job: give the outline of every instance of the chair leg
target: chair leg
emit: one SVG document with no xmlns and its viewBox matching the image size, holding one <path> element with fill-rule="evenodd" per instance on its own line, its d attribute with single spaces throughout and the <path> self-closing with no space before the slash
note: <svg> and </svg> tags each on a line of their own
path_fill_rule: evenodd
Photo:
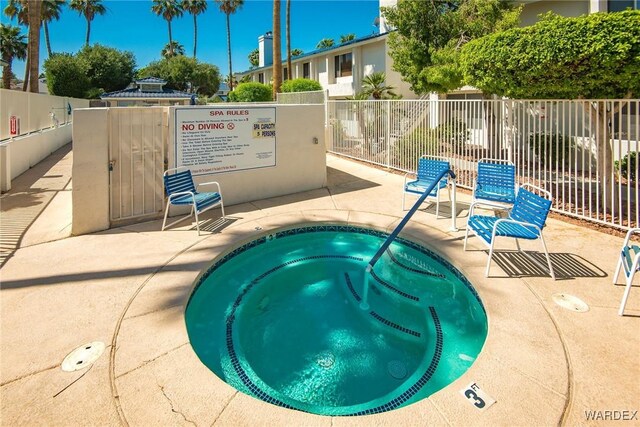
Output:
<svg viewBox="0 0 640 427">
<path fill-rule="evenodd" d="M 485 273 L 485 277 L 489 277 L 489 274 L 492 256 L 494 251 L 494 247 L 495 237 L 491 242 L 489 254 L 487 264 Z"/>
<path fill-rule="evenodd" d="M 166 224 L 166 222 L 169 210 L 171 204 L 169 203 L 167 203 L 167 207 L 166 208 L 163 222 L 161 231 L 164 231 Z"/>
<path fill-rule="evenodd" d="M 222 199 L 220 202 L 222 213 L 222 219 L 224 220 L 225 218 L 224 207 Z"/>
<path fill-rule="evenodd" d="M 540 233 L 540 237 L 545 254 L 547 259 L 547 263 L 549 268 L 550 274 L 553 280 L 557 280 L 556 279 L 550 259 L 550 256 L 547 249 L 542 233 Z"/>
<path fill-rule="evenodd" d="M 622 298 L 620 307 L 618 313 L 621 316 L 623 316 L 625 306 L 631 289 L 631 285 L 634 277 L 634 272 L 630 272 L 632 273 L 627 278 L 625 275 L 626 281 L 625 290 Z"/>
<path fill-rule="evenodd" d="M 196 208 L 194 211 L 195 214 L 196 226 L 198 234 L 199 237 L 200 235 L 199 221 L 198 216 L 198 211 Z"/>
<path fill-rule="evenodd" d="M 440 192 L 440 188 L 438 188 L 436 192 L 436 219 L 438 219 L 439 213 Z"/>
<path fill-rule="evenodd" d="M 466 251 L 467 243 L 469 232 L 470 229 L 468 225 L 467 224 L 465 235 L 464 243 L 463 247 L 463 251 Z"/>
<path fill-rule="evenodd" d="M 402 209 L 404 212 L 405 208 L 405 205 L 406 191 L 403 191 L 402 205 Z"/>
<path fill-rule="evenodd" d="M 618 261 L 615 272 L 613 276 L 613 284 L 616 284 L 617 281 L 619 276 L 622 265 L 622 254 L 621 257 L 618 258 Z"/>
</svg>

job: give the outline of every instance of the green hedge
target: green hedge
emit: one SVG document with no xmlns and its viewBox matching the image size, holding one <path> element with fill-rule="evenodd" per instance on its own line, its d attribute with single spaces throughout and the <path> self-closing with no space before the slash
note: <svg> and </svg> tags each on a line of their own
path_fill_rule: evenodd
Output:
<svg viewBox="0 0 640 427">
<path fill-rule="evenodd" d="M 269 102 L 273 100 L 272 95 L 272 91 L 271 86 L 254 82 L 248 83 L 240 83 L 233 91 L 229 93 L 229 100 L 233 102 Z"/>
<path fill-rule="evenodd" d="M 283 83 L 281 87 L 281 92 L 301 92 L 318 91 L 323 89 L 319 82 L 310 79 L 298 78 L 299 79 L 288 80 Z"/>
</svg>

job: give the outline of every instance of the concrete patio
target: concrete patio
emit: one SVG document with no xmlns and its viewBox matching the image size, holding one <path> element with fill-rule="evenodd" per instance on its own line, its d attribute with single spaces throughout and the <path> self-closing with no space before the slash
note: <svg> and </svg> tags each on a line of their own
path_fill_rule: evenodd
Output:
<svg viewBox="0 0 640 427">
<path fill-rule="evenodd" d="M 462 251 L 469 196 L 458 192 L 458 231 L 451 231 L 449 218 L 436 219 L 432 207 L 418 212 L 401 235 L 440 252 L 468 277 L 484 302 L 489 320 L 489 333 L 483 350 L 470 370 L 448 387 L 416 404 L 383 414 L 363 417 L 326 417 L 278 408 L 233 390 L 202 364 L 189 345 L 183 313 L 195 279 L 219 254 L 275 229 L 305 223 L 349 223 L 390 231 L 402 218 L 401 199 L 402 176 L 329 155 L 327 188 L 227 207 L 228 221 L 218 228 L 219 209 L 207 212 L 209 231 L 199 237 L 189 224 L 160 233 L 160 220 L 79 236 L 70 236 L 72 154 L 68 145 L 15 180 L 13 189 L 1 197 L 0 386 L 0 424 L 5 425 L 416 425 L 602 425 L 612 424 L 615 416 L 630 418 L 624 425 L 640 425 L 640 382 L 640 289 L 633 287 L 624 317 L 616 315 L 624 287 L 611 282 L 622 238 L 551 218 L 544 232 L 558 279 L 554 280 L 516 256 L 498 253 L 489 278 L 483 277 L 487 253 L 476 238 L 470 240 L 471 251 Z M 92 341 L 103 341 L 108 347 L 92 367 L 71 373 L 60 370 L 60 363 L 71 350 Z M 474 381 L 497 402 L 483 413 L 477 410 L 459 392 Z M 589 312 L 572 312 L 554 303 L 553 294 L 571 294 L 589 304 Z M 440 207 L 446 217 L 451 213 L 448 203 Z M 538 241 L 527 247 L 539 251 Z M 513 248 L 507 242 L 499 248 Z"/>
</svg>

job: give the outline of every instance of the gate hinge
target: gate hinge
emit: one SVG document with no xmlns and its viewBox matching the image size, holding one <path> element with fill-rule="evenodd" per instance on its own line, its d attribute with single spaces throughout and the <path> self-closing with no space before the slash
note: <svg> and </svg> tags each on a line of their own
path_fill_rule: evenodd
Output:
<svg viewBox="0 0 640 427">
<path fill-rule="evenodd" d="M 112 172 L 114 168 L 115 162 L 116 162 L 115 160 L 111 160 L 110 162 L 109 160 L 109 164 L 108 168 L 109 172 Z"/>
</svg>

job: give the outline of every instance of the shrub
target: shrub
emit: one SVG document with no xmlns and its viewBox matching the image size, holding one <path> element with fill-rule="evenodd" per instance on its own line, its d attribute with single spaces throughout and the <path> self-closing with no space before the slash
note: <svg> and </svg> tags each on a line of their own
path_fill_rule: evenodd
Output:
<svg viewBox="0 0 640 427">
<path fill-rule="evenodd" d="M 55 54 L 48 58 L 44 63 L 45 75 L 47 82 L 47 86 L 50 94 L 60 96 L 66 96 L 78 98 L 83 98 L 91 86 L 90 80 L 87 76 L 85 67 L 77 58 L 70 54 L 64 53 Z"/>
<path fill-rule="evenodd" d="M 233 91 L 229 93 L 229 100 L 233 102 L 268 102 L 273 100 L 272 95 L 272 91 L 271 86 L 254 82 L 248 83 L 240 83 Z"/>
<path fill-rule="evenodd" d="M 281 92 L 299 92 L 318 91 L 323 89 L 319 82 L 310 79 L 298 78 L 299 79 L 288 80 L 283 83 L 281 87 Z"/>
<path fill-rule="evenodd" d="M 401 137 L 393 147 L 393 154 L 396 165 L 402 169 L 416 171 L 418 158 L 422 155 L 437 155 L 439 143 L 435 130 L 428 127 L 428 125 L 421 125 L 408 135 Z"/>
<path fill-rule="evenodd" d="M 104 92 L 110 92 L 123 89 L 133 80 L 136 63 L 134 55 L 128 51 L 121 51 L 117 49 L 98 44 L 90 46 L 85 46 L 77 53 L 76 58 L 83 63 L 87 74 L 93 88 L 102 88 Z"/>
<path fill-rule="evenodd" d="M 634 182 L 639 174 L 639 165 L 637 161 L 637 152 L 631 152 L 623 157 L 620 161 L 615 161 L 615 167 L 620 173 L 623 177 L 628 179 Z"/>
<path fill-rule="evenodd" d="M 560 166 L 570 164 L 574 155 L 575 142 L 571 137 L 559 134 L 534 133 L 530 135 L 529 140 L 530 145 L 533 149 L 535 155 L 540 157 L 542 162 L 546 162 L 552 169 L 557 164 Z"/>
</svg>

